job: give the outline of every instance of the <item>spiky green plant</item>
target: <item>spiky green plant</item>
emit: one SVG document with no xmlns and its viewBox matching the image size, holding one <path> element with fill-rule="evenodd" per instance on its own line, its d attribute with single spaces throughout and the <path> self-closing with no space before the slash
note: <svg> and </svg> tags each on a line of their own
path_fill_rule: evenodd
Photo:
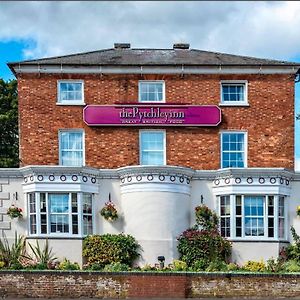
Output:
<svg viewBox="0 0 300 300">
<path fill-rule="evenodd" d="M 29 243 L 28 244 L 31 250 L 34 257 L 30 256 L 27 255 L 26 258 L 31 259 L 39 264 L 47 265 L 53 263 L 56 259 L 57 261 L 57 257 L 55 257 L 52 251 L 52 248 L 49 247 L 48 239 L 47 238 L 43 248 L 41 248 L 39 243 L 40 242 L 36 241 L 36 246 L 33 245 Z"/>
<path fill-rule="evenodd" d="M 14 241 L 15 242 L 10 245 L 5 233 L 2 234 L 2 239 L 0 239 L 0 261 L 2 261 L 5 263 L 5 267 L 10 267 L 20 265 L 19 260 L 21 258 L 25 251 L 25 237 L 17 234 L 17 232 L 15 232 L 15 237 Z"/>
</svg>

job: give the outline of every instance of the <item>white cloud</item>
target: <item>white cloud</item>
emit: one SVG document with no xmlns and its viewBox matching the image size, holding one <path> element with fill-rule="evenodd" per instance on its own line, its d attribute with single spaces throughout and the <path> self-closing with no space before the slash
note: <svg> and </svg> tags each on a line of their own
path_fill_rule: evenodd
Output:
<svg viewBox="0 0 300 300">
<path fill-rule="evenodd" d="M 0 42 L 15 39 L 29 39 L 34 41 L 29 48 L 24 49 L 24 55 L 28 57 L 39 57 L 79 52 L 112 47 L 114 42 L 131 42 L 133 47 L 143 47 L 170 48 L 174 42 L 189 42 L 193 48 L 248 55 L 284 59 L 289 59 L 299 54 L 300 44 L 300 34 L 297 17 L 300 13 L 300 2 L 245 2 L 241 1 L 215 2 L 208 1 L 190 2 L 183 1 L 147 2 L 140 1 L 118 2 L 77 2 L 61 1 L 47 2 L 43 1 L 27 2 L 8 2 L 0 2 Z"/>
</svg>

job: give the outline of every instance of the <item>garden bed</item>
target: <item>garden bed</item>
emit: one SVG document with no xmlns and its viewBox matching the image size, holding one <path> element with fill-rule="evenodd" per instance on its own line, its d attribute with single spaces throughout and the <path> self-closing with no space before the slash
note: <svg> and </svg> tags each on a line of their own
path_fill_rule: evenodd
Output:
<svg viewBox="0 0 300 300">
<path fill-rule="evenodd" d="M 145 297 L 156 298 L 199 298 L 203 297 L 252 298 L 266 297 L 270 298 L 287 297 L 300 297 L 300 273 L 289 274 L 283 273 L 276 274 L 258 273 L 240 273 L 236 272 L 228 273 L 215 272 L 207 273 L 179 272 L 108 272 L 74 271 L 26 271 L 2 270 L 0 273 L 0 295 L 3 297 L 64 298 L 62 297 L 78 298 L 82 297 L 99 298 L 141 298 Z"/>
</svg>

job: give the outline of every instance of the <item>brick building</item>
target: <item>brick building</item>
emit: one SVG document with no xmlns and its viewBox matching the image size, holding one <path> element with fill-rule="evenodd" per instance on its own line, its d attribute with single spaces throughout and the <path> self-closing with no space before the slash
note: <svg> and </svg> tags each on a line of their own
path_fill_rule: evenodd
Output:
<svg viewBox="0 0 300 300">
<path fill-rule="evenodd" d="M 276 257 L 280 248 L 291 240 L 289 228 L 292 224 L 298 228 L 296 208 L 300 201 L 296 196 L 300 191 L 299 176 L 294 171 L 294 84 L 300 65 L 295 63 L 210 52 L 190 49 L 188 44 L 174 44 L 172 49 L 132 49 L 129 44 L 116 44 L 113 49 L 13 63 L 8 64 L 18 80 L 21 169 L 1 171 L 2 196 L 2 214 L 0 228 L 11 235 L 15 229 L 32 239 L 51 238 L 51 245 L 57 255 L 81 262 L 82 237 L 92 233 L 128 233 L 137 238 L 144 250 L 140 264 L 157 262 L 157 255 L 165 255 L 167 263 L 177 257 L 176 238 L 181 232 L 194 224 L 194 208 L 202 202 L 216 210 L 221 219 L 220 232 L 234 243 L 232 261 L 241 262 L 250 259 Z M 104 220 L 98 212 L 110 198 L 115 204 L 122 218 L 112 223 Z M 6 207 L 13 203 L 25 209 L 25 217 L 17 222 L 10 222 L 5 215 Z M 72 253 L 65 254 L 65 247 L 72 247 Z"/>
</svg>

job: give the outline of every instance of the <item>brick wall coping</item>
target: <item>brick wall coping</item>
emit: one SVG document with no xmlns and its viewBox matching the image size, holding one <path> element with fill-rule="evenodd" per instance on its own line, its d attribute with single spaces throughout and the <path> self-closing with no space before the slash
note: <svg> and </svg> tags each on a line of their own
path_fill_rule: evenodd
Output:
<svg viewBox="0 0 300 300">
<path fill-rule="evenodd" d="M 14 274 L 23 275 L 29 274 L 44 275 L 67 275 L 65 276 L 74 275 L 87 275 L 120 276 L 164 276 L 168 277 L 172 276 L 193 277 L 212 277 L 225 278 L 229 279 L 232 277 L 262 277 L 266 278 L 270 277 L 274 278 L 300 278 L 300 272 L 290 273 L 272 273 L 250 272 L 180 272 L 182 271 L 174 272 L 163 272 L 149 271 L 145 272 L 139 271 L 126 272 L 128 271 L 120 272 L 109 272 L 97 271 L 67 270 L 0 270 L 0 275 Z"/>
</svg>

